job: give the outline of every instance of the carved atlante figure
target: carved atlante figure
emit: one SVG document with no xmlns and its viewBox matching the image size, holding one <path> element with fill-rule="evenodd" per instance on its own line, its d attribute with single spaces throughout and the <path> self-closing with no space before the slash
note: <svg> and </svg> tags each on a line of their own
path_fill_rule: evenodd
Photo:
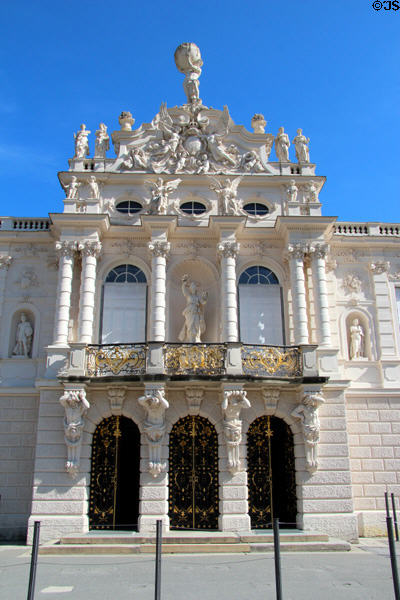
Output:
<svg viewBox="0 0 400 600">
<path fill-rule="evenodd" d="M 359 319 L 354 319 L 350 328 L 350 360 L 355 360 L 363 357 L 364 355 L 363 351 L 364 333 L 363 327 L 359 323 Z"/>
<path fill-rule="evenodd" d="M 295 147 L 296 157 L 299 163 L 301 162 L 308 163 L 310 162 L 309 155 L 309 149 L 308 145 L 310 141 L 310 139 L 304 136 L 300 127 L 297 131 L 297 136 L 293 139 L 293 143 Z"/>
<path fill-rule="evenodd" d="M 161 473 L 165 468 L 166 464 L 161 462 L 161 444 L 165 431 L 165 410 L 169 408 L 169 404 L 165 397 L 165 391 L 155 389 L 146 391 L 145 395 L 138 398 L 138 402 L 147 411 L 147 416 L 143 426 L 143 430 L 147 438 L 149 446 L 149 471 L 155 477 Z"/>
<path fill-rule="evenodd" d="M 106 158 L 106 153 L 109 149 L 109 136 L 107 133 L 107 127 L 104 123 L 100 123 L 99 128 L 96 132 L 95 151 L 94 158 Z"/>
<path fill-rule="evenodd" d="M 185 320 L 184 325 L 179 335 L 179 340 L 183 342 L 196 343 L 201 342 L 201 335 L 206 329 L 204 317 L 204 309 L 208 296 L 207 292 L 200 292 L 198 286 L 194 281 L 190 282 L 188 274 L 182 277 L 182 292 L 186 299 L 187 305 L 182 314 Z"/>
<path fill-rule="evenodd" d="M 16 343 L 13 351 L 13 355 L 20 356 L 28 357 L 30 353 L 33 333 L 33 329 L 27 318 L 25 313 L 21 313 L 20 320 L 19 324 L 17 325 L 16 338 Z"/>
<path fill-rule="evenodd" d="M 75 134 L 74 132 L 75 144 L 75 154 L 74 158 L 84 158 L 89 155 L 90 151 L 89 150 L 88 136 L 91 132 L 88 130 L 86 130 L 86 125 L 81 123 L 80 130 Z"/>
<path fill-rule="evenodd" d="M 225 439 L 226 439 L 228 454 L 228 464 L 231 474 L 240 470 L 240 457 L 239 448 L 242 438 L 242 422 L 240 418 L 240 413 L 243 408 L 249 408 L 251 405 L 247 398 L 246 392 L 241 390 L 225 391 L 221 407 L 224 418 L 223 422 Z"/>
<path fill-rule="evenodd" d="M 277 157 L 280 162 L 289 162 L 289 151 L 290 143 L 288 135 L 284 132 L 284 128 L 280 126 L 277 136 L 275 140 L 275 149 Z"/>
<path fill-rule="evenodd" d="M 320 422 L 318 416 L 318 408 L 324 401 L 322 396 L 318 394 L 306 394 L 303 399 L 303 403 L 298 405 L 292 412 L 292 416 L 301 420 L 304 438 L 306 454 L 306 467 L 308 471 L 313 472 L 318 468 L 317 451 L 317 446 L 320 435 Z"/>
<path fill-rule="evenodd" d="M 197 103 L 201 103 L 199 96 L 199 77 L 201 74 L 201 68 L 203 64 L 201 57 L 200 50 L 196 44 L 192 43 L 182 43 L 176 50 L 174 56 L 176 65 L 179 71 L 185 74 L 185 78 L 183 84 L 184 90 L 189 104 Z"/>
</svg>

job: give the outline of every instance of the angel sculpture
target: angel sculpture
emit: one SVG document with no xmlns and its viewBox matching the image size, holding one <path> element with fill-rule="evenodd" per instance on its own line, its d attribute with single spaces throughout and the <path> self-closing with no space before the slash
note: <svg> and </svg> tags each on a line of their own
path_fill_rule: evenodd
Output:
<svg viewBox="0 0 400 600">
<path fill-rule="evenodd" d="M 163 138 L 165 142 L 164 147 L 161 154 L 166 155 L 174 155 L 180 142 L 180 128 L 175 126 L 172 119 L 168 113 L 166 103 L 162 103 L 160 109 L 159 113 L 158 126 L 163 134 Z"/>
<path fill-rule="evenodd" d="M 223 214 L 226 215 L 232 214 L 236 216 L 241 215 L 241 203 L 237 196 L 237 190 L 242 177 L 241 175 L 231 180 L 227 177 L 222 183 L 214 177 L 209 177 L 212 183 L 209 187 L 217 194 Z"/>
<path fill-rule="evenodd" d="M 224 106 L 223 112 L 219 121 L 217 124 L 217 130 L 205 136 L 207 147 L 214 161 L 219 162 L 227 162 L 235 166 L 237 161 L 235 159 L 227 150 L 221 141 L 227 134 L 229 130 L 229 125 L 230 115 L 227 106 Z"/>
<path fill-rule="evenodd" d="M 159 213 L 157 214 L 163 215 L 167 214 L 168 202 L 168 196 L 171 192 L 176 190 L 182 180 L 181 179 L 177 179 L 164 183 L 161 177 L 155 182 L 148 180 L 143 182 L 149 189 L 151 193 L 150 208 L 150 214 Z"/>
</svg>

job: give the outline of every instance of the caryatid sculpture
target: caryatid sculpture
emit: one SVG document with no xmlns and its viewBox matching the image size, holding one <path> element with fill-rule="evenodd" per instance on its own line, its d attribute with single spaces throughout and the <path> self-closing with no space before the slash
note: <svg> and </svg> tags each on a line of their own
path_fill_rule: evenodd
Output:
<svg viewBox="0 0 400 600">
<path fill-rule="evenodd" d="M 275 151 L 279 162 L 289 162 L 289 151 L 290 143 L 288 135 L 284 132 L 284 128 L 280 127 L 277 135 L 275 141 Z"/>
<path fill-rule="evenodd" d="M 91 406 L 86 398 L 86 394 L 84 389 L 77 389 L 75 390 L 65 390 L 64 394 L 60 397 L 60 402 L 65 410 L 64 424 L 65 440 L 68 455 L 66 465 L 66 470 L 72 477 L 76 477 L 79 470 L 81 441 L 84 424 L 83 416 Z"/>
<path fill-rule="evenodd" d="M 221 407 L 224 419 L 223 421 L 224 433 L 227 446 L 228 462 L 228 469 L 233 474 L 237 473 L 240 469 L 240 445 L 242 438 L 242 422 L 240 418 L 240 413 L 243 408 L 248 408 L 251 406 L 245 391 L 239 389 L 237 390 L 230 390 L 224 391 L 224 395 Z"/>
<path fill-rule="evenodd" d="M 320 393 L 309 393 L 304 395 L 302 403 L 297 406 L 292 412 L 291 415 L 296 418 L 301 420 L 304 439 L 306 457 L 306 469 L 311 473 L 317 470 L 318 466 L 318 455 L 317 450 L 320 434 L 320 422 L 318 416 L 318 407 L 324 403 L 324 399 Z"/>
<path fill-rule="evenodd" d="M 28 320 L 25 313 L 21 313 L 20 317 L 20 321 L 17 326 L 16 335 L 16 341 L 15 346 L 13 351 L 13 355 L 28 358 L 30 354 L 32 342 L 33 330 L 32 326 Z"/>
<path fill-rule="evenodd" d="M 183 83 L 184 90 L 189 104 L 201 103 L 199 96 L 199 77 L 201 74 L 201 67 L 203 66 L 203 62 L 201 58 L 200 50 L 196 44 L 192 43 L 182 43 L 176 50 L 174 56 L 176 65 L 179 71 L 185 74 L 185 79 Z"/>
<path fill-rule="evenodd" d="M 77 133 L 74 133 L 75 145 L 75 153 L 74 158 L 84 158 L 89 155 L 90 151 L 89 150 L 88 136 L 91 132 L 86 129 L 86 124 L 81 124 L 80 129 Z"/>
<path fill-rule="evenodd" d="M 161 461 L 161 446 L 165 431 L 165 410 L 169 408 L 169 404 L 165 397 L 165 391 L 161 389 L 146 390 L 144 395 L 138 398 L 138 402 L 145 410 L 147 414 L 146 419 L 143 425 L 143 430 L 147 438 L 149 451 L 149 472 L 155 477 L 165 470 L 166 464 Z"/>
<path fill-rule="evenodd" d="M 186 306 L 182 313 L 185 321 L 179 336 L 179 340 L 183 342 L 193 343 L 197 343 L 201 342 L 201 336 L 206 329 L 204 317 L 204 310 L 208 296 L 207 292 L 201 292 L 196 282 L 190 280 L 189 275 L 185 274 L 182 278 L 182 292 L 186 300 L 187 305 Z"/>
<path fill-rule="evenodd" d="M 364 332 L 363 328 L 359 323 L 359 319 L 354 319 L 351 324 L 349 332 L 350 332 L 350 360 L 356 360 L 364 357 L 363 349 L 364 345 Z"/>
<path fill-rule="evenodd" d="M 309 146 L 310 139 L 304 136 L 301 129 L 299 127 L 296 137 L 292 140 L 295 147 L 296 157 L 299 163 L 310 163 L 309 154 L 309 149 L 308 144 Z"/>
<path fill-rule="evenodd" d="M 99 128 L 96 132 L 95 148 L 95 152 L 94 157 L 97 158 L 102 158 L 102 159 L 106 158 L 106 153 L 110 147 L 109 140 L 110 138 L 107 132 L 107 127 L 104 123 L 100 123 Z"/>
</svg>

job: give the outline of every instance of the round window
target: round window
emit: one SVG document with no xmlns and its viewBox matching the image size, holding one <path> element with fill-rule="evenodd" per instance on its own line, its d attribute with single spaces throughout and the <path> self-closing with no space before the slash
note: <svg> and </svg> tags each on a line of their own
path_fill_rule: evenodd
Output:
<svg viewBox="0 0 400 600">
<path fill-rule="evenodd" d="M 180 210 L 183 212 L 187 214 L 194 215 L 198 215 L 203 214 L 207 210 L 205 205 L 199 202 L 191 201 L 190 202 L 186 202 L 182 204 L 181 203 Z"/>
<path fill-rule="evenodd" d="M 128 201 L 123 201 L 119 203 L 116 207 L 116 210 L 121 213 L 131 215 L 140 212 L 143 208 L 141 204 L 135 201 L 131 200 L 126 200 Z"/>
<path fill-rule="evenodd" d="M 252 216 L 263 216 L 269 213 L 269 211 L 268 207 L 260 203 L 258 203 L 253 202 L 245 205 L 242 209 Z"/>
</svg>

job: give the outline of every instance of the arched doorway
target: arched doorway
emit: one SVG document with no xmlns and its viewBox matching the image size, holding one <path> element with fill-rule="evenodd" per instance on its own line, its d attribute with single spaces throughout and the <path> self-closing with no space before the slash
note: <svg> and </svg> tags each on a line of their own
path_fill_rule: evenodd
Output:
<svg viewBox="0 0 400 600">
<path fill-rule="evenodd" d="M 89 512 L 89 525 L 91 529 L 133 530 L 137 529 L 139 509 L 139 493 L 140 433 L 138 428 L 132 420 L 122 416 L 114 416 L 101 420 L 94 433 L 92 448 Z"/>
<path fill-rule="evenodd" d="M 218 438 L 214 427 L 208 419 L 199 416 L 189 415 L 179 420 L 173 427 L 170 435 L 169 450 L 169 511 L 171 528 L 188 529 L 217 529 L 219 512 L 218 481 Z"/>
<path fill-rule="evenodd" d="M 258 418 L 250 425 L 247 436 L 248 478 L 249 502 L 249 512 L 252 529 L 262 529 L 271 527 L 273 518 L 278 517 L 283 526 L 295 528 L 297 508 L 293 438 L 290 428 L 283 420 L 272 416 L 263 416 Z"/>
</svg>

